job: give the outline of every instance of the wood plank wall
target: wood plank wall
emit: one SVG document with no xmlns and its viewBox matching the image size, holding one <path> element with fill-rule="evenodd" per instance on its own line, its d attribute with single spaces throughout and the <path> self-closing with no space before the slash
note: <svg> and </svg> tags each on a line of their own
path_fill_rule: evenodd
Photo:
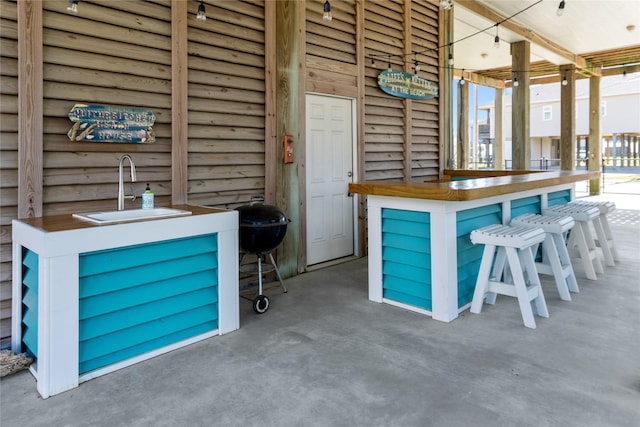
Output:
<svg viewBox="0 0 640 427">
<path fill-rule="evenodd" d="M 171 179 L 171 29 L 169 0 L 157 2 L 80 2 L 78 15 L 71 15 L 66 10 L 67 2 L 63 0 L 43 1 L 44 51 L 44 94 L 43 215 L 117 208 L 118 159 L 128 152 L 135 162 L 138 182 L 124 185 L 126 193 L 140 195 L 144 190 L 146 183 L 150 183 L 159 205 L 170 203 Z M 136 144 L 71 142 L 66 134 L 71 123 L 66 115 L 77 102 L 150 108 L 156 116 L 155 131 L 157 141 L 153 144 Z M 140 207 L 141 199 L 125 203 L 127 209 Z"/>
<path fill-rule="evenodd" d="M 208 18 L 205 22 L 189 19 L 189 55 L 188 59 L 189 93 L 189 120 L 188 197 L 189 203 L 227 207 L 235 207 L 249 201 L 252 195 L 265 193 L 265 11 L 264 1 L 216 1 L 206 4 Z M 198 3 L 194 3 L 194 13 Z"/>
<path fill-rule="evenodd" d="M 9 340 L 11 332 L 11 261 L 12 254 L 11 239 L 11 220 L 17 217 L 18 205 L 18 79 L 17 42 L 18 36 L 16 3 L 8 0 L 1 0 L 0 7 L 0 348 L 5 348 L 10 344 Z"/>
<path fill-rule="evenodd" d="M 43 0 L 44 98 L 43 102 L 42 213 L 48 215 L 116 208 L 118 160 L 122 154 L 130 153 L 136 164 L 139 180 L 125 189 L 141 195 L 147 181 L 152 185 L 158 206 L 171 203 L 172 191 L 172 55 L 171 0 L 126 1 L 82 0 L 77 15 L 66 13 L 67 0 Z M 386 179 L 422 180 L 437 178 L 440 159 L 438 99 L 411 101 L 386 95 L 377 87 L 377 75 L 390 61 L 394 69 L 412 71 L 415 51 L 420 51 L 421 76 L 439 85 L 438 3 L 428 0 L 348 0 L 331 2 L 334 19 L 330 24 L 322 20 L 322 0 L 306 0 L 303 38 L 306 53 L 302 71 L 305 91 L 354 98 L 359 101 L 358 148 L 361 180 Z M 265 165 L 265 158 L 273 159 L 275 137 L 273 92 L 281 97 L 282 91 L 272 85 L 274 54 L 269 48 L 276 16 L 267 0 L 206 0 L 207 21 L 196 21 L 197 2 L 188 1 L 188 126 L 187 197 L 189 203 L 233 208 L 248 201 L 253 194 L 264 193 L 273 198 L 276 181 L 274 165 Z M 0 179 L 0 348 L 9 345 L 11 306 L 11 220 L 18 216 L 18 147 L 17 10 L 15 0 L 0 0 Z M 76 102 L 144 107 L 153 110 L 156 116 L 156 143 L 128 145 L 113 143 L 70 142 L 66 135 L 71 123 L 66 115 Z M 138 207 L 141 201 L 126 202 L 126 209 Z"/>
<path fill-rule="evenodd" d="M 438 177 L 440 157 L 439 146 L 439 110 L 437 97 L 427 100 L 407 100 L 390 96 L 380 91 L 377 85 L 377 77 L 380 71 L 390 66 L 395 69 L 414 73 L 414 63 L 417 57 L 420 67 L 419 75 L 437 86 L 439 82 L 438 58 L 442 53 L 438 46 L 438 8 L 436 4 L 428 1 L 365 1 L 365 10 L 365 170 L 364 180 L 388 179 L 419 180 L 434 179 Z"/>
</svg>

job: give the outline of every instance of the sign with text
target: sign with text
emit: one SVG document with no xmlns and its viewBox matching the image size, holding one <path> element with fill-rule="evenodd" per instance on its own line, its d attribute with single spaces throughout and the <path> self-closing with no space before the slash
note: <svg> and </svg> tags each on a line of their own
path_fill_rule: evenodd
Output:
<svg viewBox="0 0 640 427">
<path fill-rule="evenodd" d="M 155 133 L 153 129 L 156 117 L 151 110 L 141 108 L 85 104 L 76 104 L 67 115 L 73 124 L 67 135 L 71 141 L 106 142 L 131 143 L 139 143 L 150 144 L 155 142 Z"/>
<path fill-rule="evenodd" d="M 414 74 L 401 71 L 391 70 L 382 70 L 378 77 L 378 84 L 381 90 L 390 95 L 403 98 L 414 99 L 429 99 L 438 95 L 438 88 L 429 81 Z"/>
</svg>

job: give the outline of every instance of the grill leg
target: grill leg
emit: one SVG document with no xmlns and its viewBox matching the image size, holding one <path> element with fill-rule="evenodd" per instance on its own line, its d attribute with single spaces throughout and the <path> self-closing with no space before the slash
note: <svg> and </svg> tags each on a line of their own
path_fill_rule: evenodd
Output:
<svg viewBox="0 0 640 427">
<path fill-rule="evenodd" d="M 272 253 L 269 253 L 269 257 L 274 268 L 281 285 L 283 289 L 283 292 L 286 293 L 287 291 L 280 274 L 277 266 L 272 255 Z"/>
</svg>

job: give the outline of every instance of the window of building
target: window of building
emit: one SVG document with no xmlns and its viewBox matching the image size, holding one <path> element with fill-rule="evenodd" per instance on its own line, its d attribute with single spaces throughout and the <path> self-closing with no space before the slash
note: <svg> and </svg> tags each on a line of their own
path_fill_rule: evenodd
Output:
<svg viewBox="0 0 640 427">
<path fill-rule="evenodd" d="M 552 120 L 552 106 L 550 105 L 545 105 L 547 106 L 543 106 L 543 121 L 548 121 Z"/>
</svg>

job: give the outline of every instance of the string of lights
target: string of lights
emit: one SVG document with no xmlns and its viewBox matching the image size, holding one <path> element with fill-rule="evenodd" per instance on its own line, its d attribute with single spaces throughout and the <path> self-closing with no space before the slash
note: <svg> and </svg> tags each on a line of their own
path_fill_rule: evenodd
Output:
<svg viewBox="0 0 640 427">
<path fill-rule="evenodd" d="M 539 4 L 544 0 L 538 0 L 513 14 L 487 27 L 454 41 L 431 48 L 404 54 L 368 54 L 373 66 L 376 59 L 386 59 L 390 65 L 393 58 L 397 58 L 406 63 L 408 57 L 413 57 L 414 67 L 420 65 L 418 55 L 426 56 L 429 52 L 437 52 L 442 49 L 448 48 L 448 66 L 441 67 L 433 66 L 441 69 L 449 69 L 455 71 L 461 70 L 463 77 L 465 72 L 472 73 L 479 70 L 462 69 L 453 67 L 454 62 L 452 50 L 453 46 L 478 35 L 485 33 L 495 27 L 496 30 L 493 47 L 498 49 L 500 45 L 499 26 L 532 8 Z M 453 0 L 440 0 L 440 8 L 447 10 L 453 8 Z M 563 14 L 566 4 L 565 0 L 561 0 L 556 14 L 560 16 Z M 512 70 L 513 73 L 520 73 L 529 72 L 532 70 Z M 553 68 L 549 68 L 549 73 L 557 73 L 557 67 Z M 543 73 L 547 71 L 540 69 L 536 69 L 536 73 Z M 514 74 L 514 79 L 513 83 L 516 87 L 517 78 Z M 566 74 L 564 80 L 566 83 Z"/>
</svg>

